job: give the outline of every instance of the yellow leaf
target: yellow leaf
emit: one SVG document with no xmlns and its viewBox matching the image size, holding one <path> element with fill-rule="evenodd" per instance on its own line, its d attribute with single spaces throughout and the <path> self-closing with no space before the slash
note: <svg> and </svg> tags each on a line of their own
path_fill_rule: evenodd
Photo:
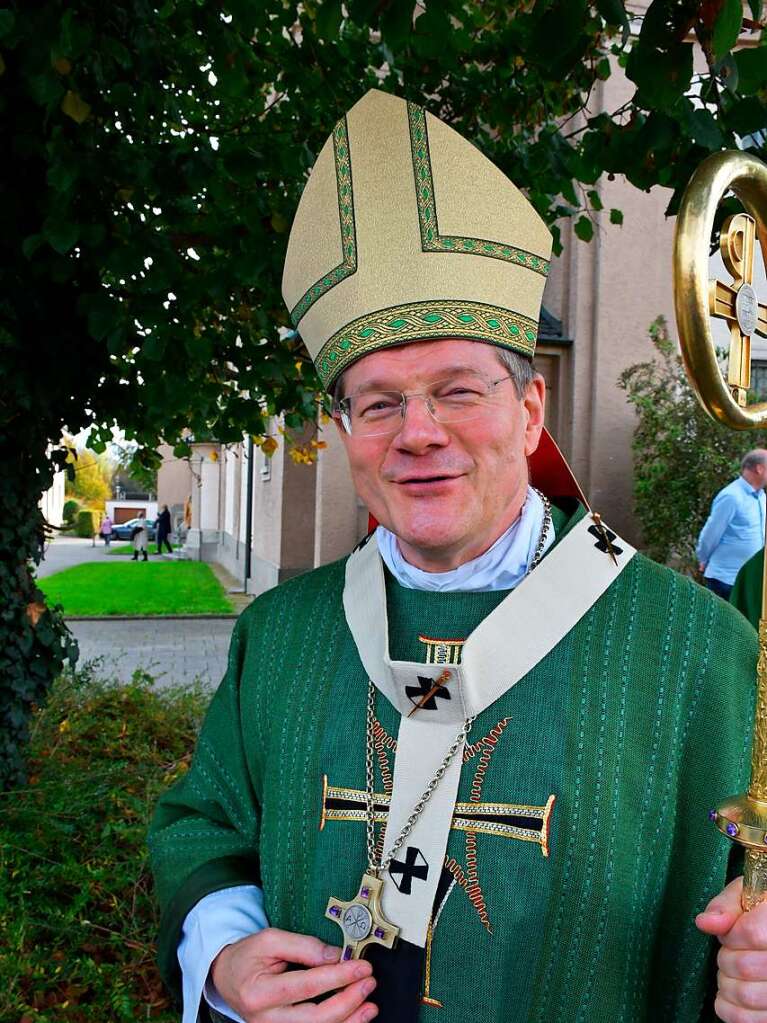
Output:
<svg viewBox="0 0 767 1023">
<path fill-rule="evenodd" d="M 267 457 L 271 457 L 277 449 L 278 443 L 274 437 L 266 437 L 261 444 L 261 450 Z"/>
<path fill-rule="evenodd" d="M 212 451 L 210 454 L 210 460 L 214 463 L 218 461 L 219 457 L 218 453 L 216 451 Z"/>
<path fill-rule="evenodd" d="M 61 105 L 62 112 L 73 119 L 76 123 L 81 124 L 90 116 L 91 108 L 79 95 L 71 90 L 68 90 L 63 99 Z"/>
<path fill-rule="evenodd" d="M 280 233 L 286 232 L 288 228 L 288 222 L 281 214 L 274 212 L 271 218 L 271 224 L 275 232 Z"/>
<path fill-rule="evenodd" d="M 60 75 L 69 75 L 72 69 L 72 64 L 68 59 L 61 57 L 52 61 L 52 66 Z"/>
<path fill-rule="evenodd" d="M 70 724 L 68 719 L 64 719 L 59 725 L 58 729 L 60 733 L 66 733 L 70 728 Z"/>
</svg>

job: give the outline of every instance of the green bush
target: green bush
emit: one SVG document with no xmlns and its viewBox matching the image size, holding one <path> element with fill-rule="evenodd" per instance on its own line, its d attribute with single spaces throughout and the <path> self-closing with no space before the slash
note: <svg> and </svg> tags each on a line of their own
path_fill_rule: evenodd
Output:
<svg viewBox="0 0 767 1023">
<path fill-rule="evenodd" d="M 90 509 L 81 509 L 77 516 L 76 523 L 76 535 L 80 537 L 85 537 L 89 538 L 98 532 L 99 518 L 98 513 Z"/>
<path fill-rule="evenodd" d="M 633 451 L 635 508 L 648 555 L 661 563 L 672 563 L 683 571 L 696 571 L 695 544 L 708 515 L 713 498 L 720 489 L 739 474 L 741 457 L 750 449 L 767 446 L 767 435 L 763 432 L 737 432 L 711 419 L 698 402 L 687 380 L 677 344 L 669 336 L 665 321 L 661 316 L 650 326 L 650 340 L 655 350 L 654 360 L 631 366 L 622 373 L 618 381 L 637 413 L 637 424 L 632 444 Z"/>
<path fill-rule="evenodd" d="M 75 519 L 77 514 L 80 509 L 80 503 L 73 499 L 69 499 L 64 503 L 63 510 L 63 519 L 65 524 L 70 527 L 74 525 Z"/>
<path fill-rule="evenodd" d="M 187 769 L 201 719 L 211 694 L 200 687 L 155 691 L 151 677 L 139 672 L 127 686 L 97 679 L 92 665 L 56 680 L 45 708 L 33 715 L 27 765 L 29 781 L 25 788 L 0 794 L 0 943 L 0 1020 L 8 1023 L 126 1023 L 138 1020 L 178 1023 L 179 1014 L 171 1008 L 155 966 L 154 940 L 158 922 L 145 849 L 146 829 L 158 794 Z"/>
</svg>

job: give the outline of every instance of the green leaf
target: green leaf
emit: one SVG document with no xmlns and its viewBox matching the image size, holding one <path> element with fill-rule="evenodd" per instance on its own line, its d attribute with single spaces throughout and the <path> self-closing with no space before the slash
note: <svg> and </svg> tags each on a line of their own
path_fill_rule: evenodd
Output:
<svg viewBox="0 0 767 1023">
<path fill-rule="evenodd" d="M 734 55 L 739 77 L 738 87 L 741 94 L 749 94 L 754 93 L 767 85 L 767 45 L 763 44 L 759 47 L 739 49 Z"/>
<path fill-rule="evenodd" d="M 316 33 L 319 38 L 330 41 L 336 40 L 342 19 L 342 0 L 323 0 L 317 11 L 315 21 Z"/>
<path fill-rule="evenodd" d="M 587 191 L 588 200 L 595 211 L 599 211 L 603 209 L 603 204 L 598 192 L 594 189 Z"/>
<path fill-rule="evenodd" d="M 648 47 L 640 41 L 630 52 L 626 70 L 627 75 L 638 87 L 638 102 L 649 109 L 666 109 L 687 92 L 691 82 L 693 70 L 693 44 L 681 44 L 668 51 L 662 51 Z"/>
<path fill-rule="evenodd" d="M 119 311 L 117 304 L 105 293 L 85 297 L 82 302 L 86 307 L 89 333 L 95 340 L 100 341 L 115 327 Z"/>
<path fill-rule="evenodd" d="M 32 259 L 34 255 L 38 250 L 45 240 L 43 234 L 35 234 L 27 237 L 22 243 L 22 252 L 27 259 Z"/>
<path fill-rule="evenodd" d="M 588 216 L 582 215 L 576 222 L 574 226 L 574 230 L 577 237 L 582 240 L 588 242 L 592 239 L 594 230 L 592 220 Z"/>
<path fill-rule="evenodd" d="M 80 232 L 79 225 L 60 217 L 52 216 L 43 223 L 43 235 L 54 250 L 63 255 L 69 252 L 77 242 Z"/>
<path fill-rule="evenodd" d="M 754 21 L 760 22 L 762 16 L 763 0 L 749 0 L 749 7 Z"/>
<path fill-rule="evenodd" d="M 67 90 L 61 104 L 61 111 L 73 119 L 77 124 L 81 124 L 85 122 L 90 115 L 91 109 L 90 105 L 81 98 L 78 94 L 71 90 Z"/>
<path fill-rule="evenodd" d="M 386 6 L 380 20 L 382 39 L 395 53 L 406 46 L 410 40 L 413 29 L 413 16 L 414 4 L 413 0 L 394 0 Z M 375 3 L 374 7 L 379 9 L 385 5 Z"/>
<path fill-rule="evenodd" d="M 164 338 L 154 334 L 145 338 L 141 346 L 141 354 L 148 360 L 158 362 L 162 360 L 164 356 L 166 348 L 166 342 Z"/>
<path fill-rule="evenodd" d="M 611 208 L 609 218 L 611 223 L 617 225 L 623 225 L 624 216 L 622 211 L 616 208 Z"/>
<path fill-rule="evenodd" d="M 689 117 L 690 136 L 700 145 L 711 150 L 717 150 L 721 148 L 724 142 L 724 136 L 714 117 L 708 110 L 695 109 Z"/>
<path fill-rule="evenodd" d="M 767 121 L 767 106 L 755 96 L 748 96 L 738 101 L 725 115 L 725 120 L 729 129 L 742 137 L 747 136 L 753 133 L 763 131 Z"/>
<path fill-rule="evenodd" d="M 597 10 L 604 20 L 608 25 L 621 26 L 625 24 L 627 20 L 627 16 L 623 0 L 597 0 Z"/>
<path fill-rule="evenodd" d="M 719 60 L 734 47 L 739 35 L 742 24 L 743 16 L 742 0 L 725 0 L 714 25 L 713 38 L 713 49 L 715 58 Z"/>
<path fill-rule="evenodd" d="M 15 18 L 14 13 L 9 9 L 3 7 L 0 11 L 0 38 L 3 38 L 12 32 L 15 22 Z"/>
</svg>

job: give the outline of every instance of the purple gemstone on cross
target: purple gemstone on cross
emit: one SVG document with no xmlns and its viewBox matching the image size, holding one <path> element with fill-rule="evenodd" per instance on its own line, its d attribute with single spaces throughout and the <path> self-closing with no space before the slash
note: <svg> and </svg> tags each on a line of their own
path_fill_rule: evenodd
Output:
<svg viewBox="0 0 767 1023">
<path fill-rule="evenodd" d="M 330 914 L 335 917 L 339 917 L 341 915 L 341 911 L 339 907 L 335 906 L 331 906 L 329 910 Z"/>
<path fill-rule="evenodd" d="M 738 834 L 739 830 L 738 825 L 734 823 L 729 822 L 726 827 L 726 832 L 729 837 L 734 837 Z"/>
<path fill-rule="evenodd" d="M 708 811 L 708 819 L 713 822 L 717 821 L 716 820 L 718 815 L 716 810 L 713 809 Z"/>
<path fill-rule="evenodd" d="M 378 927 L 374 929 L 374 938 L 380 939 L 384 939 L 385 932 L 382 928 Z"/>
<path fill-rule="evenodd" d="M 370 892 L 368 887 L 364 886 L 360 889 L 360 897 L 363 899 L 368 899 Z"/>
<path fill-rule="evenodd" d="M 343 961 L 347 961 L 351 959 L 353 951 L 352 946 L 346 946 L 343 951 L 342 958 Z"/>
</svg>

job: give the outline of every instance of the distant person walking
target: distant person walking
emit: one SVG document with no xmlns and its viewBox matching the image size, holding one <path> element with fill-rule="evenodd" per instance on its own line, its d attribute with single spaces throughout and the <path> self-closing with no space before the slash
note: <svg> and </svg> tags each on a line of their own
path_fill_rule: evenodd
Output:
<svg viewBox="0 0 767 1023">
<path fill-rule="evenodd" d="M 113 524 L 109 515 L 105 515 L 100 525 L 99 532 L 104 541 L 105 547 L 109 547 L 110 546 Z"/>
<path fill-rule="evenodd" d="M 133 555 L 132 560 L 138 560 L 139 553 L 142 553 L 144 562 L 148 560 L 147 545 L 148 547 L 148 531 L 146 527 L 145 517 L 143 512 L 139 512 L 137 517 L 138 521 L 132 532 Z"/>
<path fill-rule="evenodd" d="M 172 553 L 172 547 L 168 539 L 171 531 L 171 518 L 168 506 L 164 504 L 157 519 L 156 526 L 157 555 L 162 554 L 163 543 L 167 547 L 168 553 Z"/>
<path fill-rule="evenodd" d="M 765 496 L 764 489 L 767 484 L 767 450 L 755 449 L 744 456 L 741 465 L 741 475 L 717 494 L 712 504 L 711 511 L 699 537 L 696 552 L 706 587 L 728 600 L 738 571 L 742 565 L 765 544 Z"/>
</svg>

